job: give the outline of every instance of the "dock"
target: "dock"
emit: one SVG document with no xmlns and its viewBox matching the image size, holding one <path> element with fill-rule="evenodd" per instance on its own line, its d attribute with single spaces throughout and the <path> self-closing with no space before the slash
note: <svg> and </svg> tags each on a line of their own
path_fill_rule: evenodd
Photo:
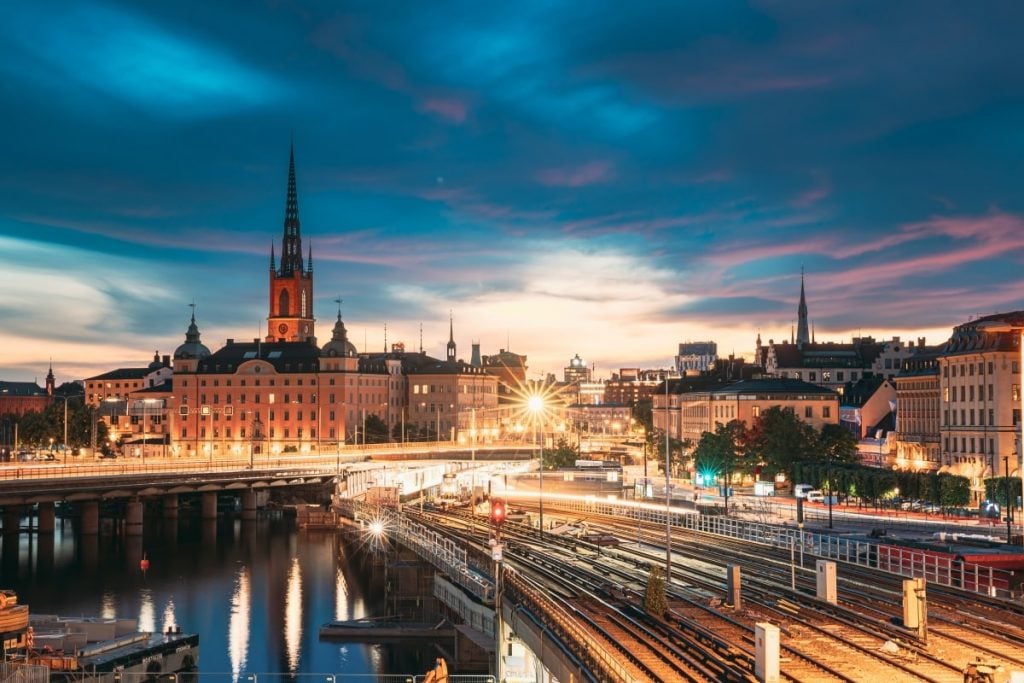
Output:
<svg viewBox="0 0 1024 683">
<path fill-rule="evenodd" d="M 369 619 L 362 619 L 331 622 L 322 626 L 320 630 L 320 638 L 326 640 L 373 642 L 414 639 L 438 640 L 453 639 L 457 633 L 455 627 L 446 620 L 436 623 L 408 622 L 386 619 Z"/>
</svg>

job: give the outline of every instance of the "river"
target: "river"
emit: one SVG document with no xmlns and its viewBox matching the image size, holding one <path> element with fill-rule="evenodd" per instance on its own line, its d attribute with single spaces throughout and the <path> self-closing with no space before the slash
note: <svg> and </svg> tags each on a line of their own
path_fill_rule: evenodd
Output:
<svg viewBox="0 0 1024 683">
<path fill-rule="evenodd" d="M 195 520 L 159 520 L 146 527 L 143 537 L 128 538 L 107 528 L 99 536 L 77 537 L 70 521 L 58 521 L 55 536 L 4 535 L 0 543 L 0 588 L 13 589 L 34 614 L 136 618 L 142 631 L 163 631 L 170 627 L 200 634 L 200 669 L 204 679 L 246 680 L 250 674 L 300 676 L 304 674 L 425 674 L 439 654 L 429 646 L 384 645 L 320 642 L 319 627 L 328 621 L 383 615 L 383 592 L 380 572 L 373 572 L 367 553 L 358 551 L 334 532 L 296 529 L 292 518 L 262 517 L 254 523 L 222 518 L 215 523 Z M 141 559 L 149 560 L 149 570 L 142 572 Z"/>
</svg>

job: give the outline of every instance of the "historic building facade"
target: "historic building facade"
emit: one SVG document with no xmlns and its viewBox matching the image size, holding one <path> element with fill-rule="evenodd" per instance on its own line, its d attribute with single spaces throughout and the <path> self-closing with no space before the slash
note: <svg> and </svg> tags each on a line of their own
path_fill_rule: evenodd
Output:
<svg viewBox="0 0 1024 683">
<path fill-rule="evenodd" d="M 970 477 L 975 491 L 981 491 L 983 478 L 1004 474 L 1007 469 L 1012 476 L 1020 476 L 1019 446 L 1021 422 L 1021 334 L 1024 329 L 1024 310 L 982 317 L 955 327 L 949 341 L 941 348 L 938 367 L 941 408 L 940 441 L 943 470 Z"/>
</svg>

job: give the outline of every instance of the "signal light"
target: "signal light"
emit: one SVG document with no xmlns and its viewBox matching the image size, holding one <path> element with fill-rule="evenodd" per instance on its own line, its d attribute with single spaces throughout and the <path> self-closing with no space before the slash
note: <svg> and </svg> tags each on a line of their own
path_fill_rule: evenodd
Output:
<svg viewBox="0 0 1024 683">
<path fill-rule="evenodd" d="M 502 500 L 495 500 L 491 499 L 490 516 L 490 521 L 496 526 L 502 525 L 506 520 L 506 503 Z"/>
</svg>

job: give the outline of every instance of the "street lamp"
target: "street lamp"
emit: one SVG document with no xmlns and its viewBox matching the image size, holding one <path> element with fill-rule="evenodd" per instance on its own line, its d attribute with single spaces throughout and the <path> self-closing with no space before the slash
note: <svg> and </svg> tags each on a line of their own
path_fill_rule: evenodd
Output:
<svg viewBox="0 0 1024 683">
<path fill-rule="evenodd" d="M 68 435 L 68 400 L 73 397 L 69 396 L 61 397 L 64 402 L 63 431 L 64 431 L 63 444 L 63 448 L 64 452 L 63 457 L 63 464 L 67 465 Z"/>
<path fill-rule="evenodd" d="M 539 512 L 539 536 L 543 538 L 544 525 L 543 512 L 543 434 L 541 434 L 541 439 L 539 443 L 539 468 L 538 473 L 539 479 L 538 490 Z M 536 440 L 538 424 L 542 416 L 545 406 L 543 397 L 539 395 L 533 395 L 528 398 L 527 406 L 533 417 L 534 421 L 534 435 Z"/>
</svg>

